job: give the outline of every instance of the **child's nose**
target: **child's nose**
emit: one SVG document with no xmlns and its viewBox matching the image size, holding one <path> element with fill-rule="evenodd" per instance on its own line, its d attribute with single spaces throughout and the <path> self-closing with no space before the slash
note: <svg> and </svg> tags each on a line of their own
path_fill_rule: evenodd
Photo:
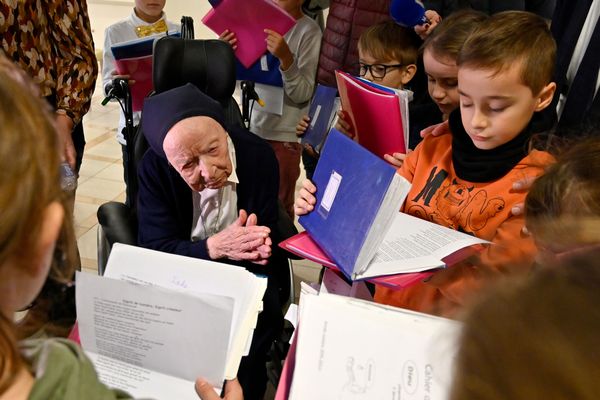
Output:
<svg viewBox="0 0 600 400">
<path fill-rule="evenodd" d="M 486 127 L 487 125 L 487 119 L 484 114 L 479 111 L 479 110 L 475 109 L 471 120 L 471 124 L 474 128 L 478 128 L 481 129 Z"/>
</svg>

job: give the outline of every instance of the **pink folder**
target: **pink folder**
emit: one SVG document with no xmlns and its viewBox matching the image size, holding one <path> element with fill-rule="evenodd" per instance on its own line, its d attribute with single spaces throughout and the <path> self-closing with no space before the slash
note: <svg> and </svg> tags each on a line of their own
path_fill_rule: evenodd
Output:
<svg viewBox="0 0 600 400">
<path fill-rule="evenodd" d="M 297 335 L 295 335 L 287 354 L 281 374 L 276 393 L 274 400 L 286 400 L 289 398 L 295 367 L 296 349 Z"/>
<path fill-rule="evenodd" d="M 386 154 L 391 154 L 395 152 L 406 153 L 406 144 L 404 139 L 403 118 L 400 105 L 400 101 L 397 94 L 371 87 L 344 72 L 336 71 L 336 77 L 342 108 L 349 116 L 359 143 L 364 147 L 381 158 Z"/>
<path fill-rule="evenodd" d="M 153 90 L 152 67 L 153 55 L 143 56 L 143 57 L 115 60 L 117 72 L 120 74 L 130 75 L 130 79 L 136 82 L 130 86 L 130 88 L 132 99 L 132 107 L 134 112 L 142 110 L 144 98 Z"/>
<path fill-rule="evenodd" d="M 207 13 L 202 19 L 203 23 L 218 35 L 227 29 L 235 33 L 238 41 L 235 54 L 241 63 L 247 68 L 257 61 L 267 50 L 265 40 L 267 36 L 263 29 L 271 29 L 284 36 L 295 24 L 296 20 L 271 0 L 222 0 L 219 4 Z"/>
<path fill-rule="evenodd" d="M 332 260 L 330 260 L 327 256 L 314 241 L 306 231 L 304 231 L 278 244 L 280 247 L 292 253 L 320 264 L 339 272 L 339 269 Z M 427 271 L 422 272 L 410 273 L 383 276 L 367 279 L 369 282 L 395 289 L 400 289 L 408 287 L 433 275 L 433 272 Z"/>
</svg>

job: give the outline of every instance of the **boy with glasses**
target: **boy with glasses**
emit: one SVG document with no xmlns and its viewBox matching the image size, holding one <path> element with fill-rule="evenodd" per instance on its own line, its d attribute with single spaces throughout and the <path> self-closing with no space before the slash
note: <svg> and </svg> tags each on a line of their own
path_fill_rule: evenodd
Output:
<svg viewBox="0 0 600 400">
<path fill-rule="evenodd" d="M 376 24 L 366 29 L 361 35 L 358 42 L 359 64 L 359 75 L 368 80 L 387 87 L 398 89 L 403 89 L 410 82 L 417 72 L 417 63 L 420 41 L 418 37 L 412 30 L 400 26 L 391 20 Z M 349 136 L 353 136 L 353 129 L 344 111 L 340 110 L 335 128 Z M 309 117 L 305 115 L 296 127 L 297 136 L 302 136 L 306 130 L 310 121 Z M 313 165 L 312 171 L 307 170 L 307 177 L 312 176 L 316 162 L 315 154 L 308 149 L 305 153 L 309 153 L 313 159 L 312 163 L 307 162 L 308 157 L 303 156 L 305 167 Z M 400 161 L 396 159 L 396 154 L 385 155 L 385 160 L 398 167 Z M 411 134 L 411 146 L 416 146 L 412 139 L 413 135 Z M 418 130 L 415 137 L 419 137 Z"/>
</svg>

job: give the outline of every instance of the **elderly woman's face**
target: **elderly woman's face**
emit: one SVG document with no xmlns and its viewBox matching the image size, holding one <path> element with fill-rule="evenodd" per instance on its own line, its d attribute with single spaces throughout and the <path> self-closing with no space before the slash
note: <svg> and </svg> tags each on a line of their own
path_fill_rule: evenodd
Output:
<svg viewBox="0 0 600 400">
<path fill-rule="evenodd" d="M 174 125 L 168 133 L 164 140 L 163 147 L 168 160 L 193 191 L 201 191 L 205 188 L 217 189 L 224 185 L 232 171 L 232 165 L 229 155 L 227 139 L 227 134 L 221 125 L 211 118 L 207 117 L 192 117 L 183 120 Z"/>
</svg>

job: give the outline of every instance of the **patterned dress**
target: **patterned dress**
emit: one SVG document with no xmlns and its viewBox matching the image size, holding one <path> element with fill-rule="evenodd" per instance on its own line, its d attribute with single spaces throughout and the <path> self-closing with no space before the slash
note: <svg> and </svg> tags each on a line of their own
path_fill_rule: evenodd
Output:
<svg viewBox="0 0 600 400">
<path fill-rule="evenodd" d="M 89 108 L 98 71 L 86 2 L 85 0 L 1 0 L 0 5 L 0 33 L 1 47 L 5 54 L 24 69 L 40 87 L 42 96 L 49 98 L 57 110 L 63 110 L 77 125 Z"/>
</svg>

